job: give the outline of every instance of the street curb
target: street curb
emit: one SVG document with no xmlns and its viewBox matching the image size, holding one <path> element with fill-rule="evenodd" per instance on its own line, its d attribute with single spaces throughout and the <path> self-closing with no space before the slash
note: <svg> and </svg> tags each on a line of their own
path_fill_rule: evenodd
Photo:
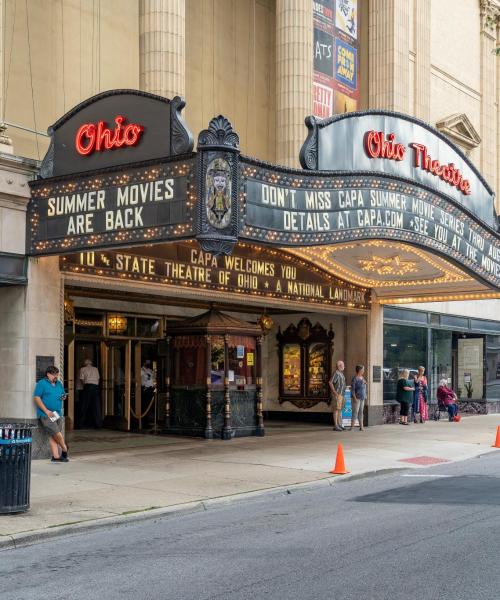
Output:
<svg viewBox="0 0 500 600">
<path fill-rule="evenodd" d="M 89 532 L 106 527 L 111 528 L 129 524 L 133 524 L 148 520 L 176 515 L 184 515 L 196 513 L 263 496 L 274 497 L 290 494 L 294 492 L 313 490 L 322 487 L 327 488 L 333 486 L 334 482 L 350 481 L 387 474 L 396 471 L 407 470 L 395 467 L 358 474 L 335 475 L 312 481 L 278 486 L 247 492 L 223 496 L 171 506 L 100 518 L 99 519 L 8 535 L 0 540 L 0 551 L 18 548 L 32 545 L 62 537 L 69 537 Z"/>
</svg>

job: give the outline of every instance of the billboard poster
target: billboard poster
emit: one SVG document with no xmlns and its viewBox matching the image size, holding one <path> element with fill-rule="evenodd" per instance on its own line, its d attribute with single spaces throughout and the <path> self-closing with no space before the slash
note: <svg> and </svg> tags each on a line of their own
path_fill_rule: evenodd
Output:
<svg viewBox="0 0 500 600">
<path fill-rule="evenodd" d="M 357 40 L 358 34 L 358 23 L 357 4 L 357 0 L 336 0 L 335 21 L 335 25 L 338 30 L 346 34 L 352 38 Z"/>
<path fill-rule="evenodd" d="M 313 0 L 313 7 L 313 114 L 320 118 L 328 118 L 334 114 L 334 73 L 335 33 L 334 18 L 335 0 Z"/>
<path fill-rule="evenodd" d="M 359 109 L 359 54 L 358 31 L 359 27 L 358 6 L 358 0 L 313 0 L 313 34 L 314 41 L 313 74 L 313 115 L 322 119 L 328 118 L 336 114 L 354 111 Z"/>
</svg>

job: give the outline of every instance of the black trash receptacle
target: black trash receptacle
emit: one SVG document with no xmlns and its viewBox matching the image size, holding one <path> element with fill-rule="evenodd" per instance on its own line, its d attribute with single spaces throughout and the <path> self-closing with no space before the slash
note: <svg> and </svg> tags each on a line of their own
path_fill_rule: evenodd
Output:
<svg viewBox="0 0 500 600">
<path fill-rule="evenodd" d="M 24 512 L 28 510 L 30 506 L 31 453 L 32 449 L 32 430 L 37 426 L 28 424 L 12 423 L 0 423 L 0 514 Z"/>
</svg>

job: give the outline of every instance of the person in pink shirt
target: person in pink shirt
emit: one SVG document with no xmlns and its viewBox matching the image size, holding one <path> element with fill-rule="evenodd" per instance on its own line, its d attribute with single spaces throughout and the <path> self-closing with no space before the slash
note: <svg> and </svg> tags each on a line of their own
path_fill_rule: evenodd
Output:
<svg viewBox="0 0 500 600">
<path fill-rule="evenodd" d="M 449 420 L 453 421 L 455 417 L 458 413 L 457 397 L 455 393 L 451 388 L 447 387 L 447 379 L 442 379 L 439 384 L 437 391 L 437 397 L 438 403 L 443 405 L 447 408 L 449 415 Z"/>
</svg>

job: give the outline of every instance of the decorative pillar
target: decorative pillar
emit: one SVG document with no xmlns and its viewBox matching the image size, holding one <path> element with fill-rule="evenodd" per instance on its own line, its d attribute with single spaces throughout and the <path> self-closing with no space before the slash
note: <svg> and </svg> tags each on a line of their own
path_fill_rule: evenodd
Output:
<svg viewBox="0 0 500 600">
<path fill-rule="evenodd" d="M 481 110 L 480 133 L 481 138 L 480 151 L 480 172 L 495 190 L 497 183 L 497 146 L 498 142 L 497 115 L 498 109 L 496 105 L 497 96 L 496 69 L 496 64 L 499 59 L 495 53 L 498 26 L 500 18 L 500 0 L 480 0 L 481 38 L 480 78 L 481 92 Z"/>
<path fill-rule="evenodd" d="M 262 436 L 265 434 L 263 417 L 263 398 L 262 387 L 263 383 L 262 370 L 262 352 L 263 336 L 259 336 L 257 339 L 256 355 L 256 415 L 257 435 Z"/>
<path fill-rule="evenodd" d="M 383 387 L 383 352 L 384 308 L 378 301 L 376 294 L 372 291 L 372 300 L 370 312 L 368 316 L 367 337 L 367 350 L 366 373 L 365 377 L 368 383 L 368 400 L 367 409 L 368 425 L 373 425 L 382 424 L 384 420 Z M 380 368 L 380 377 L 374 380 L 374 366 Z"/>
<path fill-rule="evenodd" d="M 222 434 L 222 439 L 226 440 L 231 439 L 232 435 L 231 418 L 230 389 L 229 391 L 229 335 L 225 334 L 224 337 L 224 420 Z"/>
<path fill-rule="evenodd" d="M 7 136 L 6 131 L 7 127 L 4 122 L 5 116 L 5 110 L 3 93 L 4 89 L 4 77 L 3 66 L 5 62 L 4 56 L 5 48 L 4 16 L 5 10 L 4 1 L 0 0 L 0 152 L 11 154 L 13 154 L 12 140 Z"/>
<path fill-rule="evenodd" d="M 431 41 L 431 0 L 414 0 L 414 34 L 415 43 L 414 88 L 414 101 L 413 114 L 417 117 L 429 123 L 430 117 L 431 89 L 431 59 L 430 55 Z"/>
<path fill-rule="evenodd" d="M 172 337 L 167 335 L 166 340 L 166 347 L 165 370 L 165 428 L 169 429 L 171 424 L 170 421 L 170 410 L 171 388 L 171 345 Z"/>
<path fill-rule="evenodd" d="M 277 126 L 276 136 L 277 144 L 277 163 L 293 167 L 299 167 L 299 151 L 306 137 L 307 132 L 304 123 L 305 117 L 312 114 L 313 50 L 313 21 L 312 2 L 308 0 L 276 0 L 276 84 Z"/>
<path fill-rule="evenodd" d="M 139 41 L 140 55 L 140 86 L 142 90 L 172 99 L 176 95 L 183 97 L 185 93 L 185 0 L 140 0 L 139 13 L 139 25 L 140 37 Z"/>
<path fill-rule="evenodd" d="M 207 352 L 206 361 L 207 368 L 206 387 L 206 416 L 205 439 L 213 439 L 212 417 L 211 408 L 212 385 L 211 376 L 211 338 L 210 334 L 205 336 L 206 344 L 206 354 Z"/>
<path fill-rule="evenodd" d="M 334 333 L 332 324 L 331 322 L 329 326 L 328 339 L 328 366 L 327 364 L 328 371 L 327 375 L 328 377 L 328 381 L 330 381 L 332 377 L 335 370 L 334 359 L 334 341 L 335 333 Z M 332 396 L 329 391 L 328 398 L 327 402 L 328 406 L 331 406 Z"/>
<path fill-rule="evenodd" d="M 495 189 L 496 193 L 496 210 L 498 215 L 500 215 L 500 144 L 500 110 L 497 110 L 497 161 L 496 159 L 497 167 L 496 185 Z M 496 79 L 497 87 L 496 95 L 497 101 L 497 106 L 500 106 L 500 56 L 497 56 L 496 64 L 497 74 L 497 81 Z M 500 45 L 500 18 L 497 22 L 496 38 L 497 40 L 497 49 Z"/>
<path fill-rule="evenodd" d="M 399 0 L 371 0 L 369 7 L 369 109 L 383 109 L 399 111 L 406 113 L 410 112 L 409 108 L 409 9 L 410 3 Z"/>
</svg>

